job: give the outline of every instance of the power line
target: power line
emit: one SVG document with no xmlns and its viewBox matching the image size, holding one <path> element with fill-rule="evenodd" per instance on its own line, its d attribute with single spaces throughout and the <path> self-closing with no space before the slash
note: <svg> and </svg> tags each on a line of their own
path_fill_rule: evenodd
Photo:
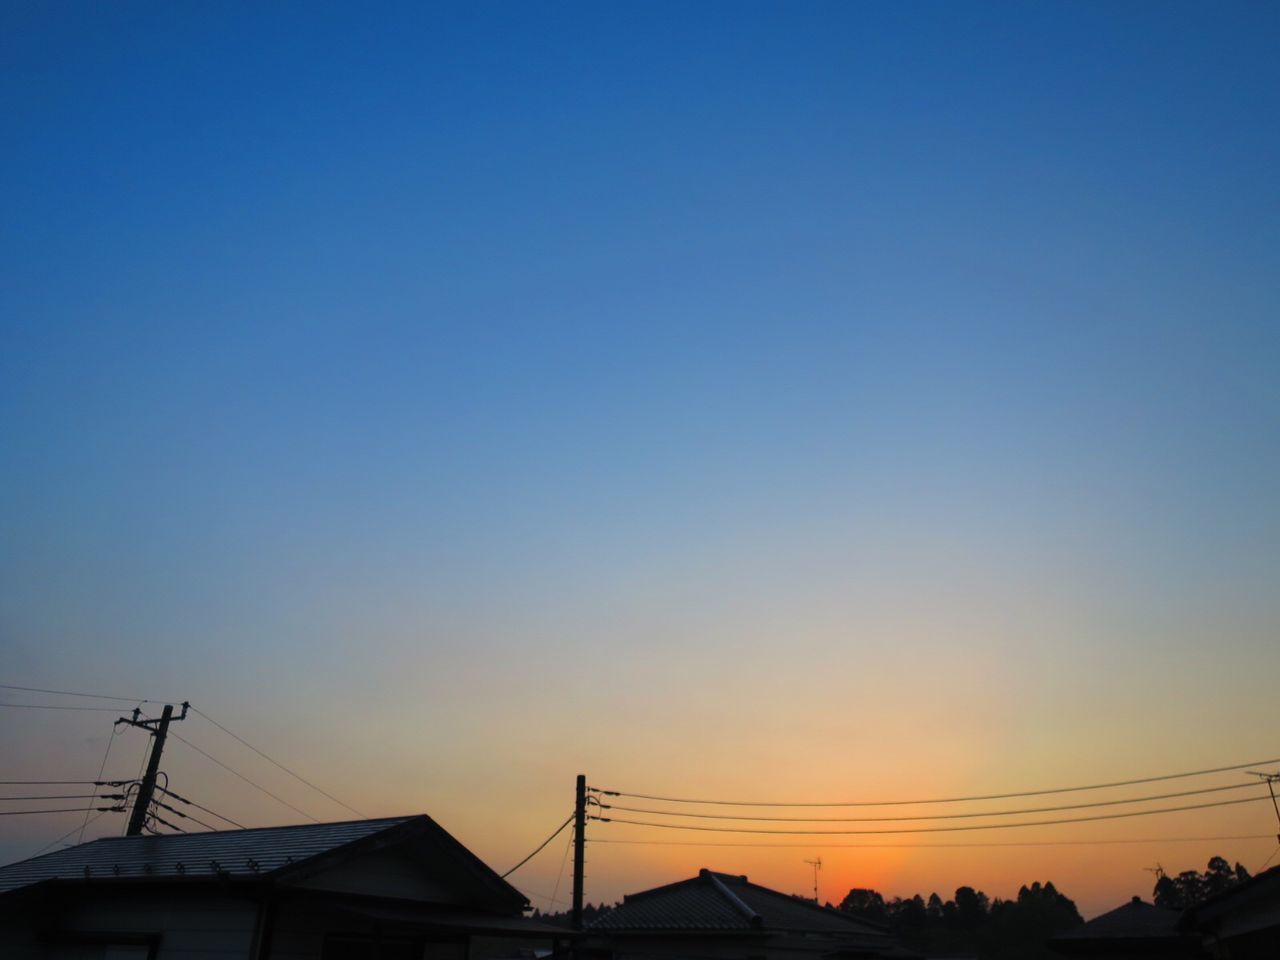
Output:
<svg viewBox="0 0 1280 960">
<path fill-rule="evenodd" d="M 5 689 L 85 698 L 122 701 L 136 703 L 151 703 L 156 701 L 133 697 L 125 697 L 78 692 L 21 686 L 6 684 L 0 684 L 0 689 Z"/>
<path fill-rule="evenodd" d="M 762 822 L 879 822 L 958 819 L 1050 812 L 1121 805 L 1251 788 L 1258 784 L 1250 782 L 1133 798 L 1012 810 L 943 814 L 878 817 L 808 817 L 762 816 L 698 813 L 638 808 L 600 803 L 601 808 L 673 817 Z"/>
<path fill-rule="evenodd" d="M 96 795 L 99 782 L 102 777 L 114 742 L 121 728 L 117 725 L 112 728 L 110 736 L 108 736 L 106 746 L 97 776 L 98 780 L 94 785 L 94 792 Z M 83 841 L 84 832 L 89 822 L 89 813 L 86 812 L 77 841 L 78 844 Z"/>
<path fill-rule="evenodd" d="M 790 807 L 848 807 L 916 805 L 967 802 L 1086 791 L 1157 782 L 1239 770 L 1249 767 L 1280 763 L 1280 758 L 1255 761 L 1208 769 L 1096 784 L 973 796 L 907 800 L 812 802 L 748 801 L 709 799 L 679 798 L 597 788 L 591 788 L 594 792 L 604 795 L 676 803 L 739 806 Z"/>
<path fill-rule="evenodd" d="M 0 797 L 0 802 L 23 801 L 58 800 L 65 799 L 88 799 L 93 800 L 99 796 L 96 792 L 92 794 L 68 795 L 15 796 L 13 797 Z M 114 799 L 115 795 L 105 795 L 102 799 Z"/>
<path fill-rule="evenodd" d="M 33 859 L 43 854 L 51 848 L 61 843 L 78 830 L 80 830 L 81 840 L 83 836 L 84 826 L 91 825 L 108 812 L 118 808 L 111 808 L 101 811 L 91 818 L 87 819 L 86 824 L 79 827 L 74 827 L 69 831 L 63 835 L 40 849 L 28 859 Z"/>
<path fill-rule="evenodd" d="M 5 811 L 0 811 L 0 816 L 42 814 L 67 813 L 79 813 L 88 810 L 98 810 L 103 812 L 112 811 L 118 811 L 123 808 L 117 807 L 89 807 L 87 808 L 71 808 Z"/>
<path fill-rule="evenodd" d="M 223 732 L 288 774 L 340 806 L 364 819 L 367 815 L 342 801 L 276 760 L 228 729 L 198 708 L 193 706 L 192 711 L 202 717 Z"/>
<path fill-rule="evenodd" d="M 0 781 L 0 785 L 10 786 L 15 785 L 85 785 L 108 786 L 122 786 L 136 781 L 126 779 L 124 780 L 113 780 L 107 781 L 97 780 L 12 780 Z"/>
<path fill-rule="evenodd" d="M 165 820 L 152 812 L 151 816 L 153 820 L 162 824 L 179 833 L 185 834 L 189 832 Z M 158 832 L 153 830 L 152 832 L 158 834 Z"/>
<path fill-rule="evenodd" d="M 224 821 L 240 829 L 249 829 L 244 825 L 230 818 L 220 814 L 200 804 L 179 795 L 165 788 L 157 788 L 163 793 L 176 799 L 186 804 L 190 805 Z"/>
<path fill-rule="evenodd" d="M 25 704 L 4 702 L 0 704 L 0 708 L 15 708 L 72 711 L 109 712 L 118 713 L 118 709 L 114 707 L 97 707 L 48 704 Z"/>
<path fill-rule="evenodd" d="M 218 829 L 191 815 L 187 814 L 159 800 L 155 800 L 154 803 L 162 808 L 170 811 L 177 816 L 185 819 L 189 819 L 211 831 L 215 831 Z"/>
<path fill-rule="evenodd" d="M 258 790 L 299 814 L 314 822 L 319 823 L 318 819 L 301 809 L 295 806 L 259 784 L 251 780 L 199 747 L 195 745 L 176 732 L 170 730 L 170 735 L 248 784 Z"/>
<path fill-rule="evenodd" d="M 847 843 L 821 844 L 821 849 L 928 849 L 1056 846 L 1214 842 L 1270 839 L 1270 835 L 1228 835 L 1220 836 L 1106 839 L 1079 840 L 937 843 Z M 716 847 L 768 849 L 811 849 L 816 845 L 811 842 L 799 843 L 769 843 L 722 841 L 643 840 L 629 839 L 593 838 L 590 843 L 597 844 L 604 843 L 624 845 Z"/>
<path fill-rule="evenodd" d="M 699 831 L 757 834 L 782 834 L 810 836 L 927 833 L 1003 829 L 1020 827 L 1039 826 L 1118 819 L 1227 806 L 1266 800 L 1265 796 L 1163 808 L 1153 810 L 1094 815 L 1085 817 L 1069 818 L 999 824 L 975 824 L 959 826 L 898 828 L 867 830 L 830 830 L 826 831 L 723 827 L 663 823 L 591 816 L 593 820 L 669 829 Z"/>
<path fill-rule="evenodd" d="M 543 849 L 562 831 L 574 820 L 574 815 L 570 815 L 561 825 L 536 848 L 528 855 L 505 873 L 500 876 L 504 879 L 513 873 L 539 853 Z"/>
</svg>

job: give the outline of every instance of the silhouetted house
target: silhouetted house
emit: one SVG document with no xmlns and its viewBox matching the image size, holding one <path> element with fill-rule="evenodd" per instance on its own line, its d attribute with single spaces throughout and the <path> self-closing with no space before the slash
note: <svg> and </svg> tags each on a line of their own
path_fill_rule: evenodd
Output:
<svg viewBox="0 0 1280 960">
<path fill-rule="evenodd" d="M 1147 903 L 1135 896 L 1131 901 L 1080 926 L 1051 938 L 1048 942 L 1049 948 L 1066 956 L 1128 960 L 1160 958 L 1176 960 L 1202 957 L 1199 937 L 1178 930 L 1182 912 Z"/>
<path fill-rule="evenodd" d="M 517 945 L 550 944 L 567 933 L 524 918 L 527 899 L 426 815 L 375 820 L 203 833 L 101 839 L 0 868 L 0 956 L 7 960 L 381 960 L 478 960 L 515 954 Z"/>
<path fill-rule="evenodd" d="M 1180 924 L 1180 929 L 1198 936 L 1204 944 L 1206 956 L 1219 960 L 1275 960 L 1280 957 L 1280 867 L 1275 867 L 1235 886 L 1186 911 Z"/>
<path fill-rule="evenodd" d="M 594 960 L 772 960 L 851 960 L 863 958 L 916 956 L 898 948 L 886 929 L 803 899 L 748 882 L 746 877 L 703 870 L 694 878 L 626 896 L 622 904 L 594 921 L 586 930 L 584 948 Z"/>
<path fill-rule="evenodd" d="M 1187 910 L 1180 911 L 1154 906 L 1134 897 L 1130 903 L 1094 919 L 1076 929 L 1051 939 L 1048 944 L 1056 953 L 1071 956 L 1127 960 L 1131 958 L 1196 958 L 1200 960 L 1277 960 L 1280 956 L 1280 866 L 1265 872 Z"/>
</svg>

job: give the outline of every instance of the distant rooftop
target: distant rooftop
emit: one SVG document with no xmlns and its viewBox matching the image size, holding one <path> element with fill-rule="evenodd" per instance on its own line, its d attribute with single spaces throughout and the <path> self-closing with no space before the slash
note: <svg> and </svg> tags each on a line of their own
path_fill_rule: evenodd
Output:
<svg viewBox="0 0 1280 960">
<path fill-rule="evenodd" d="M 723 931 L 808 932 L 887 939 L 886 933 L 878 927 L 832 909 L 821 907 L 808 900 L 783 893 L 752 883 L 744 876 L 719 873 L 704 869 L 696 877 L 627 896 L 621 905 L 595 920 L 589 927 L 592 932 Z"/>
<path fill-rule="evenodd" d="M 1083 925 L 1062 933 L 1056 939 L 1157 938 L 1175 935 L 1181 912 L 1145 902 L 1135 895 L 1128 903 L 1096 917 Z"/>
</svg>

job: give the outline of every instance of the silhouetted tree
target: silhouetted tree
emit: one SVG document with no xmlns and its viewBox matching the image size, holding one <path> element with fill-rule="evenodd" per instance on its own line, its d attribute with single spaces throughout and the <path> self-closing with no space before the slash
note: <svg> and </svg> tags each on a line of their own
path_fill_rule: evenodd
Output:
<svg viewBox="0 0 1280 960">
<path fill-rule="evenodd" d="M 965 930 L 975 930 L 987 921 L 989 906 L 987 895 L 968 886 L 962 886 L 956 890 L 954 903 L 956 907 L 955 922 L 958 929 Z"/>
<path fill-rule="evenodd" d="M 889 917 L 885 902 L 881 894 L 873 890 L 864 888 L 852 888 L 839 905 L 838 909 L 864 919 L 879 923 L 888 923 Z"/>
<path fill-rule="evenodd" d="M 1210 897 L 1221 893 L 1250 878 L 1249 872 L 1237 862 L 1233 869 L 1225 859 L 1215 855 L 1208 862 L 1206 871 L 1202 874 L 1194 870 L 1182 871 L 1174 878 L 1160 870 L 1153 891 L 1153 899 L 1157 905 L 1174 909 L 1184 909 L 1193 906 Z"/>
</svg>

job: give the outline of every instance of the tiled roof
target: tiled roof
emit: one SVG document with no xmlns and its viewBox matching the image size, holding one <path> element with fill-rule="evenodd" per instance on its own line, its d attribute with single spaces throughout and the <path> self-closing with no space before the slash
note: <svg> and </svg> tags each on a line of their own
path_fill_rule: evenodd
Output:
<svg viewBox="0 0 1280 960">
<path fill-rule="evenodd" d="M 884 931 L 832 909 L 820 907 L 808 901 L 749 882 L 746 877 L 712 872 L 704 869 L 694 878 L 628 896 L 620 906 L 603 915 L 591 924 L 591 931 L 748 931 L 829 933 L 846 936 L 884 937 Z"/>
<path fill-rule="evenodd" d="M 427 817 L 398 817 L 382 819 L 171 835 L 105 838 L 0 867 L 0 894 L 51 879 L 81 880 L 119 877 L 137 879 L 176 878 L 260 877 L 415 820 L 429 821 Z"/>
<path fill-rule="evenodd" d="M 1098 916 L 1083 925 L 1058 935 L 1055 939 L 1061 940 L 1068 939 L 1076 940 L 1130 938 L 1150 938 L 1173 937 L 1177 932 L 1176 928 L 1181 915 L 1180 911 L 1169 909 L 1144 902 L 1135 896 L 1131 901 L 1118 908 Z"/>
</svg>

